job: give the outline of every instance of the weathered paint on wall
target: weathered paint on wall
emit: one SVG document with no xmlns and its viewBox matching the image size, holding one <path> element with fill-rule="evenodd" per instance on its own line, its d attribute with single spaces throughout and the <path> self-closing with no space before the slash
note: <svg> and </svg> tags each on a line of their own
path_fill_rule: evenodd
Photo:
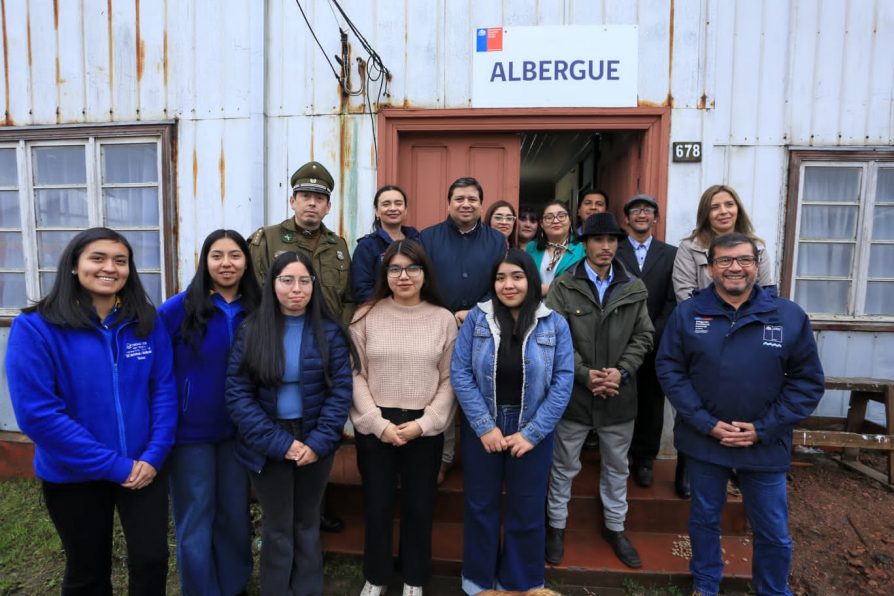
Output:
<svg viewBox="0 0 894 596">
<path fill-rule="evenodd" d="M 339 30 L 349 27 L 326 0 L 300 0 L 325 51 L 317 47 L 293 0 L 82 0 L 0 0 L 2 17 L 3 111 L 6 126 L 177 120 L 176 204 L 179 221 L 178 260 L 180 286 L 191 278 L 201 241 L 210 230 L 226 225 L 247 233 L 289 216 L 286 182 L 293 169 L 312 158 L 329 166 L 337 182 L 326 224 L 346 235 L 350 244 L 369 229 L 376 183 L 375 136 L 363 96 L 344 97 L 326 59 L 342 52 Z M 672 106 L 671 141 L 703 141 L 703 161 L 698 164 L 669 164 L 666 219 L 668 240 L 675 241 L 692 229 L 698 197 L 709 184 L 727 182 L 739 190 L 758 230 L 778 262 L 789 147 L 890 146 L 894 142 L 894 3 L 886 0 L 836 1 L 804 0 L 433 0 L 342 0 L 342 6 L 391 71 L 389 95 L 381 98 L 384 105 L 418 108 L 464 108 L 470 106 L 472 45 L 476 27 L 581 24 L 636 24 L 639 29 L 639 104 Z M 357 58 L 367 58 L 354 34 L 349 35 L 350 89 L 360 88 Z M 862 362 L 881 356 L 857 333 L 850 344 Z M 879 365 L 879 374 L 894 376 L 888 361 Z"/>
</svg>

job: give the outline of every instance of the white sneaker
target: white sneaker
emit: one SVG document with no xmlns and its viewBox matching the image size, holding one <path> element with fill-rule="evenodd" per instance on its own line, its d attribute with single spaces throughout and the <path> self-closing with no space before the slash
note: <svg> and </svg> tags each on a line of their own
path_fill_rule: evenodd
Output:
<svg viewBox="0 0 894 596">
<path fill-rule="evenodd" d="M 359 596 L 380 596 L 384 595 L 387 589 L 387 585 L 375 585 L 367 581 L 364 586 Z"/>
<path fill-rule="evenodd" d="M 404 583 L 403 588 L 403 596 L 423 596 L 423 588 L 420 586 L 412 586 Z"/>
</svg>

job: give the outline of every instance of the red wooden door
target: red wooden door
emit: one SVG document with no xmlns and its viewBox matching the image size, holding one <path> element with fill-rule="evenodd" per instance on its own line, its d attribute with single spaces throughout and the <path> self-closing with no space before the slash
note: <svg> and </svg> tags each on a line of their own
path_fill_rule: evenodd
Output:
<svg viewBox="0 0 894 596">
<path fill-rule="evenodd" d="M 447 212 L 447 190 L 452 182 L 459 177 L 471 176 L 477 178 L 484 190 L 484 202 L 482 214 L 492 202 L 502 199 L 511 202 L 517 209 L 520 175 L 520 134 L 490 133 L 403 133 L 399 139 L 398 166 L 398 184 L 408 193 L 409 207 L 409 225 L 422 229 L 444 220 Z"/>
</svg>

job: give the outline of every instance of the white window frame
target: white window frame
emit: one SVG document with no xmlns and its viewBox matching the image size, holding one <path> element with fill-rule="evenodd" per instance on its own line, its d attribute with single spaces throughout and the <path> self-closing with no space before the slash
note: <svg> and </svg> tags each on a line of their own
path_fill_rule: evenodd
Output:
<svg viewBox="0 0 894 596">
<path fill-rule="evenodd" d="M 786 290 L 789 297 L 795 298 L 798 280 L 851 280 L 848 298 L 848 310 L 844 313 L 808 313 L 813 321 L 836 323 L 894 323 L 894 315 L 869 315 L 864 313 L 871 249 L 872 244 L 894 244 L 894 241 L 872 241 L 873 214 L 876 206 L 877 176 L 879 168 L 894 168 L 894 153 L 890 152 L 808 151 L 801 152 L 793 161 L 790 182 L 796 181 L 797 195 L 789 198 L 788 216 L 794 219 L 787 228 L 791 230 L 786 246 L 791 248 L 786 251 L 791 257 L 785 267 Z M 849 278 L 830 276 L 797 276 L 799 252 L 802 243 L 813 243 L 800 239 L 802 210 L 805 205 L 842 206 L 853 206 L 855 203 L 817 202 L 804 202 L 803 197 L 806 169 L 812 167 L 861 169 L 856 234 L 851 274 Z M 838 241 L 831 239 L 822 239 L 817 242 L 850 244 L 852 241 Z"/>
<path fill-rule="evenodd" d="M 153 226 L 116 225 L 112 228 L 126 234 L 130 232 L 158 231 L 159 267 L 139 267 L 139 273 L 160 274 L 161 300 L 166 299 L 172 293 L 173 261 L 172 255 L 174 244 L 170 242 L 173 217 L 166 217 L 166 211 L 172 206 L 169 165 L 171 153 L 169 145 L 171 125 L 145 127 L 153 130 L 140 131 L 143 125 L 126 125 L 119 128 L 112 126 L 91 127 L 87 130 L 70 127 L 61 128 L 62 135 L 46 134 L 46 130 L 23 129 L 23 139 L 5 141 L 0 138 L 0 148 L 15 148 L 18 174 L 18 190 L 24 263 L 26 296 L 23 306 L 35 302 L 40 296 L 40 273 L 56 269 L 56 263 L 40 269 L 38 261 L 38 247 L 31 148 L 57 146 L 84 146 L 86 174 L 85 184 L 88 206 L 88 227 L 104 226 L 103 193 L 104 188 L 125 188 L 156 187 L 158 191 L 158 224 Z M 102 183 L 102 145 L 127 145 L 156 143 L 157 182 L 153 183 Z M 13 317 L 20 312 L 20 308 L 0 308 L 0 319 Z M 79 231 L 87 228 L 71 226 L 50 227 L 52 231 Z"/>
</svg>

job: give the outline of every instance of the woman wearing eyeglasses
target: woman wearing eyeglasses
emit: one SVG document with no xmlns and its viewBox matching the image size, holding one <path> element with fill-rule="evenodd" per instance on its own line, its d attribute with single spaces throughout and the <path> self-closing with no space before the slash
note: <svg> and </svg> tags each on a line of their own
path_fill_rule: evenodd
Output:
<svg viewBox="0 0 894 596">
<path fill-rule="evenodd" d="M 376 596 L 383 593 L 392 576 L 392 524 L 398 481 L 401 489 L 400 541 L 399 545 L 405 596 L 420 596 L 431 574 L 431 543 L 432 521 L 444 431 L 453 419 L 455 404 L 450 379 L 450 361 L 457 332 L 453 314 L 442 305 L 435 288 L 430 262 L 421 244 L 410 240 L 394 242 L 385 252 L 373 299 L 358 310 L 350 330 L 359 355 L 360 370 L 354 372 L 354 397 L 350 415 L 356 431 L 357 460 L 362 479 L 365 519 L 364 572 L 366 582 L 361 595 Z"/>
<path fill-rule="evenodd" d="M 306 256 L 289 251 L 275 258 L 264 285 L 260 307 L 245 320 L 236 337 L 227 372 L 226 396 L 228 411 L 237 428 L 237 457 L 251 471 L 251 480 L 263 513 L 260 582 L 262 595 L 321 594 L 323 587 L 323 568 L 319 532 L 322 497 L 351 402 L 353 346 L 347 333 L 328 310 L 310 260 Z"/>
<path fill-rule="evenodd" d="M 732 187 L 724 185 L 713 185 L 703 192 L 697 210 L 697 225 L 690 235 L 681 241 L 678 248 L 672 277 L 676 298 L 678 303 L 690 297 L 694 291 L 707 287 L 712 281 L 708 271 L 708 248 L 712 240 L 717 236 L 735 231 L 744 234 L 757 243 L 759 263 L 757 284 L 765 287 L 773 285 L 769 262 L 766 256 L 763 241 L 755 235 L 752 224 L 737 193 Z"/>
<path fill-rule="evenodd" d="M 508 202 L 504 200 L 497 201 L 487 210 L 484 221 L 488 226 L 497 230 L 506 238 L 508 248 L 515 247 L 517 243 L 516 226 L 517 217 L 514 207 Z"/>
<path fill-rule="evenodd" d="M 552 201 L 544 207 L 539 231 L 535 243 L 529 243 L 526 250 L 532 257 L 539 271 L 541 280 L 542 293 L 545 297 L 553 280 L 558 277 L 585 256 L 585 249 L 581 243 L 574 242 L 571 233 L 572 223 L 567 205 L 560 201 Z"/>
</svg>

